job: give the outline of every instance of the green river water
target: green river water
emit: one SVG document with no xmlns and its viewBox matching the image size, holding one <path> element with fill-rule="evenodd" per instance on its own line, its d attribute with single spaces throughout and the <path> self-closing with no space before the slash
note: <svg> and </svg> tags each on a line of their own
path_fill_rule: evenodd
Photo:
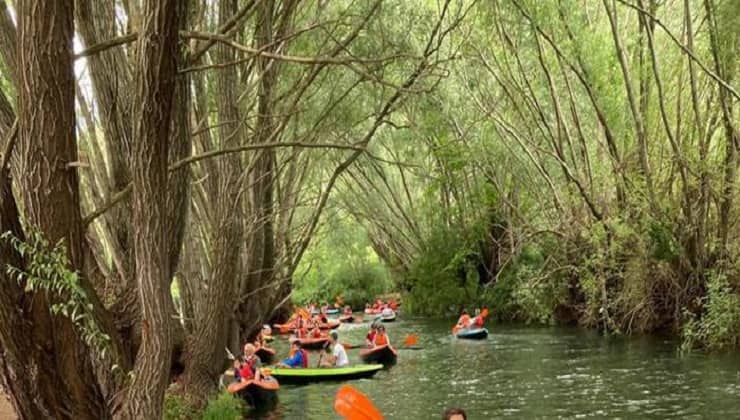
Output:
<svg viewBox="0 0 740 420">
<path fill-rule="evenodd" d="M 387 419 L 439 419 L 445 408 L 460 407 L 466 410 L 470 419 L 518 418 L 525 419 L 581 419 L 604 418 L 641 419 L 740 419 L 740 355 L 723 356 L 696 354 L 681 357 L 677 352 L 677 342 L 654 337 L 608 338 L 593 332 L 574 328 L 497 325 L 488 325 L 491 335 L 484 341 L 456 340 L 450 334 L 451 320 L 405 319 L 399 315 L 399 321 L 386 324 L 392 343 L 398 348 L 406 334 L 417 333 L 423 350 L 400 350 L 397 366 L 378 373 L 373 379 L 353 381 L 353 385 L 370 397 Z M 339 419 L 333 410 L 333 397 L 340 383 L 318 383 L 304 386 L 281 386 L 278 407 L 264 418 L 283 419 Z M 368 323 L 340 326 L 340 342 L 363 342 Z M 288 347 L 285 337 L 280 335 L 272 345 L 284 356 Z M 358 350 L 349 350 L 351 364 L 359 363 Z M 317 352 L 311 352 L 311 364 L 317 363 Z"/>
</svg>

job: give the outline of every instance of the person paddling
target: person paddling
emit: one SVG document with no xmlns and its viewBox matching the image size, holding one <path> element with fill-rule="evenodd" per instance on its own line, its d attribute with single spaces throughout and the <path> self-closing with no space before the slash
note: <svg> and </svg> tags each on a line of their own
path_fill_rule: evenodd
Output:
<svg viewBox="0 0 740 420">
<path fill-rule="evenodd" d="M 302 349 L 300 341 L 298 339 L 294 339 L 291 343 L 291 351 L 294 353 L 290 357 L 283 360 L 277 364 L 278 367 L 295 368 L 304 368 L 308 367 L 309 360 L 308 357 L 308 353 L 303 349 Z"/>
<path fill-rule="evenodd" d="M 459 318 L 456 324 L 452 329 L 452 333 L 455 334 L 462 330 L 468 329 L 470 327 L 471 319 L 467 311 L 468 310 L 463 309 Z"/>
<path fill-rule="evenodd" d="M 344 367 L 349 365 L 349 360 L 347 354 L 343 345 L 338 342 L 338 331 L 331 331 L 329 335 L 329 347 L 327 347 L 327 352 L 332 348 L 332 353 L 325 356 L 325 358 L 322 363 L 322 366 L 327 367 Z"/>
</svg>

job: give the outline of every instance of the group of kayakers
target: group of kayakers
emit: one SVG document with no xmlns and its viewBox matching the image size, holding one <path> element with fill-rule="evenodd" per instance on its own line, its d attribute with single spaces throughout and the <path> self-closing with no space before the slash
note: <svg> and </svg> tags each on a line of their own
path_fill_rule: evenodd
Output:
<svg viewBox="0 0 740 420">
<path fill-rule="evenodd" d="M 378 299 L 371 304 L 370 302 L 366 302 L 365 307 L 365 314 L 386 314 L 391 313 L 396 311 L 399 305 L 395 299 L 391 299 L 385 303 L 382 299 Z"/>
<path fill-rule="evenodd" d="M 338 331 L 331 331 L 328 335 L 328 343 L 319 357 L 319 367 L 344 367 L 349 365 L 349 360 L 345 348 L 338 340 Z M 301 340 L 295 336 L 290 339 L 291 347 L 289 356 L 277 364 L 278 367 L 289 368 L 305 368 L 309 367 L 309 356 L 307 351 L 302 348 Z"/>
</svg>

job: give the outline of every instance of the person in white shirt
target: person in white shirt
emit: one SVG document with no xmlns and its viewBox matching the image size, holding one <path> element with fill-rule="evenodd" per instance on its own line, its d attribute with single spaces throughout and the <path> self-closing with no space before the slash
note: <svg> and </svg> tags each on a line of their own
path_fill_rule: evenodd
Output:
<svg viewBox="0 0 740 420">
<path fill-rule="evenodd" d="M 332 354 L 326 355 L 324 361 L 322 362 L 322 366 L 327 367 L 344 367 L 349 365 L 349 360 L 345 349 L 343 345 L 338 342 L 338 334 L 336 331 L 332 331 L 329 335 L 329 344 L 332 348 Z"/>
</svg>

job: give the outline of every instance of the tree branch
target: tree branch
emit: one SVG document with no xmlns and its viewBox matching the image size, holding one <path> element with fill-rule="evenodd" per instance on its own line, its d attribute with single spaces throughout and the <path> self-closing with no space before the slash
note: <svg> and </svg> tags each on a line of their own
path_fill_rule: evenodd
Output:
<svg viewBox="0 0 740 420">
<path fill-rule="evenodd" d="M 287 147 L 308 148 L 322 148 L 346 150 L 352 150 L 359 154 L 366 151 L 364 147 L 347 144 L 315 143 L 293 142 L 274 142 L 270 143 L 251 144 L 237 147 L 220 149 L 206 152 L 188 157 L 175 162 L 169 166 L 168 171 L 174 171 L 179 169 L 186 165 L 210 158 L 232 153 L 238 153 L 253 150 Z M 87 226 L 96 219 L 129 195 L 132 191 L 132 183 L 129 183 L 124 189 L 114 194 L 109 201 L 83 218 L 83 226 Z"/>
</svg>

